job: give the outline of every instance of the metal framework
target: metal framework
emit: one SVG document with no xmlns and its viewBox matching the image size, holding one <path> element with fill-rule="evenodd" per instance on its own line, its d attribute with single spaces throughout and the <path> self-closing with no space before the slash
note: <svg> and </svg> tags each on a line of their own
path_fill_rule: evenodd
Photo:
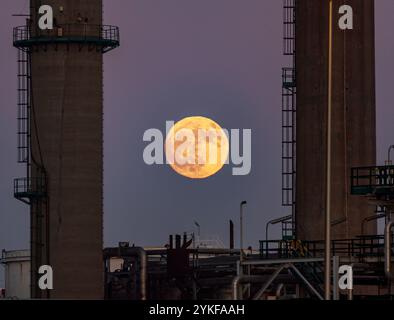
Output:
<svg viewBox="0 0 394 320">
<path fill-rule="evenodd" d="M 31 138 L 32 126 L 34 122 L 32 98 L 31 92 L 32 88 L 31 79 L 31 52 L 30 48 L 26 48 L 15 45 L 18 49 L 18 72 L 17 76 L 18 80 L 17 93 L 18 93 L 17 108 L 17 146 L 18 152 L 17 157 L 18 163 L 26 164 L 26 176 L 23 178 L 14 179 L 14 196 L 18 199 L 30 205 L 33 200 L 37 200 L 46 196 L 46 181 L 45 170 L 37 170 L 41 173 L 35 172 L 32 176 L 31 168 L 31 164 L 33 160 L 31 152 Z"/>
<path fill-rule="evenodd" d="M 358 260 L 358 262 L 364 262 L 371 258 L 377 258 L 378 261 L 382 261 L 384 254 L 383 250 L 384 246 L 384 235 L 370 235 L 349 239 L 331 240 L 331 249 L 334 256 L 351 257 Z M 260 257 L 265 260 L 267 259 L 280 258 L 305 257 L 323 257 L 324 253 L 324 240 L 312 241 L 292 241 L 274 240 L 264 241 L 264 240 L 260 242 Z M 391 241 L 394 245 L 394 236 Z"/>
<path fill-rule="evenodd" d="M 384 198 L 388 200 L 394 200 L 394 166 L 390 165 L 391 166 L 380 166 L 366 167 L 352 168 L 351 175 L 351 190 L 352 194 L 357 195 L 369 195 L 374 196 L 378 198 Z"/>
<path fill-rule="evenodd" d="M 31 235 L 36 235 L 31 240 L 31 250 L 32 270 L 35 266 L 35 261 L 42 261 L 44 255 L 47 262 L 49 261 L 48 246 L 49 225 L 46 172 L 44 166 L 36 161 L 33 157 L 31 147 L 32 131 L 32 127 L 35 123 L 34 112 L 34 106 L 32 96 L 31 55 L 31 48 L 20 45 L 14 42 L 14 46 L 18 49 L 18 72 L 17 77 L 18 81 L 17 90 L 18 95 L 17 106 L 17 148 L 18 152 L 17 157 L 18 163 L 26 164 L 26 177 L 14 179 L 14 197 L 19 200 L 29 205 L 31 209 L 30 222 Z M 33 294 L 35 286 L 34 283 L 36 279 L 35 275 L 31 272 L 31 289 Z M 32 170 L 32 162 L 34 165 L 35 170 Z M 33 248 L 40 248 L 34 251 Z"/>
<path fill-rule="evenodd" d="M 353 239 L 344 239 L 331 241 L 331 250 L 334 261 L 341 262 L 345 264 L 351 264 L 354 270 L 354 283 L 361 286 L 365 285 L 380 288 L 386 287 L 387 291 L 388 297 L 391 295 L 390 290 L 391 285 L 390 278 L 383 271 L 383 265 L 387 266 L 391 266 L 393 261 L 391 250 L 394 244 L 394 235 L 389 233 L 385 235 L 360 236 Z M 253 264 L 272 263 L 276 261 L 282 261 L 293 260 L 306 263 L 297 265 L 300 271 L 319 293 L 323 294 L 324 274 L 324 270 L 323 266 L 325 249 L 325 241 L 296 241 L 271 240 L 269 241 L 260 241 L 260 260 L 248 262 Z M 336 282 L 338 281 L 334 281 L 334 287 Z"/>
<path fill-rule="evenodd" d="M 294 238 L 296 201 L 295 197 L 296 177 L 296 0 L 284 0 L 283 12 L 284 18 L 284 35 L 283 39 L 284 55 L 291 57 L 291 67 L 286 67 L 282 69 L 282 205 L 291 208 L 292 222 L 291 233 Z"/>
<path fill-rule="evenodd" d="M 41 30 L 39 29 L 31 30 L 30 26 L 26 25 L 14 28 L 13 33 L 13 38 L 14 46 L 28 49 L 35 45 L 47 45 L 72 44 L 89 45 L 100 50 L 104 53 L 114 49 L 120 45 L 119 27 L 108 25 L 93 25 L 81 23 L 79 24 L 71 24 L 57 25 L 53 30 Z"/>
</svg>

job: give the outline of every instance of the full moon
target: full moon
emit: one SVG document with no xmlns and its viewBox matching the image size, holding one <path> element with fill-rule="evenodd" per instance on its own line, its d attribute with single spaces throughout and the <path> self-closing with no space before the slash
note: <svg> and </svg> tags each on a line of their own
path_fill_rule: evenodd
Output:
<svg viewBox="0 0 394 320">
<path fill-rule="evenodd" d="M 175 124 L 168 133 L 166 138 L 165 149 L 167 161 L 176 173 L 192 179 L 203 179 L 211 176 L 220 171 L 228 158 L 229 150 L 229 143 L 228 138 L 224 130 L 214 121 L 208 118 L 199 116 L 195 116 L 182 119 Z"/>
</svg>

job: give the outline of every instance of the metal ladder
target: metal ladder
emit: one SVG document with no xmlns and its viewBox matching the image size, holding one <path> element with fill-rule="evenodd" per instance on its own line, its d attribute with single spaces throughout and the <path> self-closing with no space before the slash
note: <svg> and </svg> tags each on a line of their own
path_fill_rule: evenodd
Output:
<svg viewBox="0 0 394 320">
<path fill-rule="evenodd" d="M 296 53 L 296 0 L 284 0 L 283 13 L 284 18 L 283 55 L 291 57 L 291 67 L 286 67 L 282 69 L 282 206 L 291 207 L 293 236 L 294 236 L 295 212 L 295 193 L 296 171 L 296 61 L 295 57 Z"/>
<path fill-rule="evenodd" d="M 30 88 L 31 74 L 30 76 L 29 58 L 30 52 L 20 49 L 18 51 L 18 73 L 17 77 L 18 81 L 17 93 L 18 91 L 17 110 L 17 121 L 18 159 L 18 163 L 24 163 L 29 164 L 30 160 L 30 114 L 31 110 L 30 99 Z"/>
<path fill-rule="evenodd" d="M 32 135 L 32 118 L 34 115 L 33 111 L 31 87 L 32 86 L 31 65 L 31 53 L 29 49 L 18 47 L 17 66 L 18 71 L 17 78 L 17 159 L 18 163 L 26 164 L 26 174 L 24 178 L 15 179 L 14 184 L 14 194 L 16 198 L 30 205 L 33 199 L 37 200 L 46 196 L 46 171 L 42 164 L 35 163 L 34 170 L 31 163 L 35 161 L 32 157 L 31 141 Z"/>
<path fill-rule="evenodd" d="M 46 186 L 47 184 L 47 178 L 46 171 L 42 164 L 35 163 L 32 167 L 33 160 L 31 150 L 31 137 L 32 129 L 31 125 L 33 113 L 32 114 L 33 103 L 32 99 L 31 54 L 30 50 L 23 47 L 18 47 L 17 65 L 18 70 L 17 79 L 18 81 L 17 88 L 17 159 L 18 163 L 26 164 L 26 173 L 25 177 L 14 180 L 14 197 L 30 206 L 31 252 L 32 269 L 31 270 L 31 292 L 33 297 L 41 297 L 44 295 L 37 287 L 37 273 L 33 270 L 38 270 L 39 265 L 36 264 L 43 262 L 45 257 L 45 263 L 49 264 L 48 237 L 49 227 L 48 212 L 49 212 Z"/>
</svg>

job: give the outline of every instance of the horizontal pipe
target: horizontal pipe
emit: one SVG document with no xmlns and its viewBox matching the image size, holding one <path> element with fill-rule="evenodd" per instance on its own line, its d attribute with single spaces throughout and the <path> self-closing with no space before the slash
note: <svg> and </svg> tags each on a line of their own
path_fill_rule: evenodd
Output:
<svg viewBox="0 0 394 320">
<path fill-rule="evenodd" d="M 228 254 L 235 255 L 233 254 L 239 255 L 239 249 L 224 249 L 216 248 L 218 249 L 202 248 L 197 248 L 195 249 L 186 249 L 188 250 L 190 254 L 212 254 L 210 255 Z M 146 253 L 148 256 L 157 255 L 163 255 L 167 254 L 168 249 L 144 249 Z M 109 256 L 117 256 L 118 248 L 108 248 L 104 249 L 104 255 L 109 254 L 111 255 Z"/>
<path fill-rule="evenodd" d="M 248 260 L 243 262 L 242 264 L 245 265 L 268 265 L 277 264 L 296 263 L 302 263 L 317 262 L 321 262 L 325 259 L 321 258 L 295 258 L 293 259 L 280 259 L 260 260 Z"/>
<path fill-rule="evenodd" d="M 291 219 L 292 219 L 292 215 L 288 215 L 283 217 L 275 219 L 269 221 L 268 224 L 273 224 L 271 225 L 277 224 L 282 222 L 287 221 Z"/>
<path fill-rule="evenodd" d="M 197 249 L 189 249 L 190 253 L 209 254 L 238 254 L 239 256 L 240 250 L 241 249 L 209 249 L 199 248 Z"/>
</svg>

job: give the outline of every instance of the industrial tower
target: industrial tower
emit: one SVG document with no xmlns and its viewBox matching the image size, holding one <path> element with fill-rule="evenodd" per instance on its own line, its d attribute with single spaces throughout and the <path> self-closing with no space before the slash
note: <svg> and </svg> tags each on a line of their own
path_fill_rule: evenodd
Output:
<svg viewBox="0 0 394 320">
<path fill-rule="evenodd" d="M 285 53 L 293 57 L 292 67 L 283 70 L 283 205 L 291 206 L 296 238 L 302 240 L 322 240 L 324 236 L 324 225 L 326 190 L 328 64 L 328 39 L 329 35 L 328 14 L 328 1 L 300 0 L 285 0 Z M 376 165 L 376 137 L 375 76 L 374 0 L 334 0 L 333 51 L 333 105 L 331 199 L 331 223 L 333 239 L 350 239 L 362 234 L 376 234 L 376 223 L 367 224 L 366 230 L 362 230 L 362 220 L 374 214 L 375 208 L 368 204 L 368 199 L 351 195 L 351 168 L 372 166 Z M 338 27 L 339 9 L 344 4 L 352 6 L 354 15 L 354 29 L 343 31 Z"/>
<path fill-rule="evenodd" d="M 76 0 L 30 0 L 30 17 L 25 26 L 14 28 L 13 41 L 18 50 L 18 161 L 27 165 L 26 177 L 14 180 L 14 196 L 30 205 L 31 229 L 31 292 L 32 298 L 74 298 L 103 299 L 103 178 L 103 53 L 119 46 L 119 31 L 117 27 L 102 25 L 102 0 Z M 50 265 L 53 269 L 53 290 L 44 291 L 38 288 L 38 268 L 43 265 Z M 44 4 L 53 7 L 54 23 L 52 30 L 42 30 L 38 27 L 39 7 Z"/>
</svg>

